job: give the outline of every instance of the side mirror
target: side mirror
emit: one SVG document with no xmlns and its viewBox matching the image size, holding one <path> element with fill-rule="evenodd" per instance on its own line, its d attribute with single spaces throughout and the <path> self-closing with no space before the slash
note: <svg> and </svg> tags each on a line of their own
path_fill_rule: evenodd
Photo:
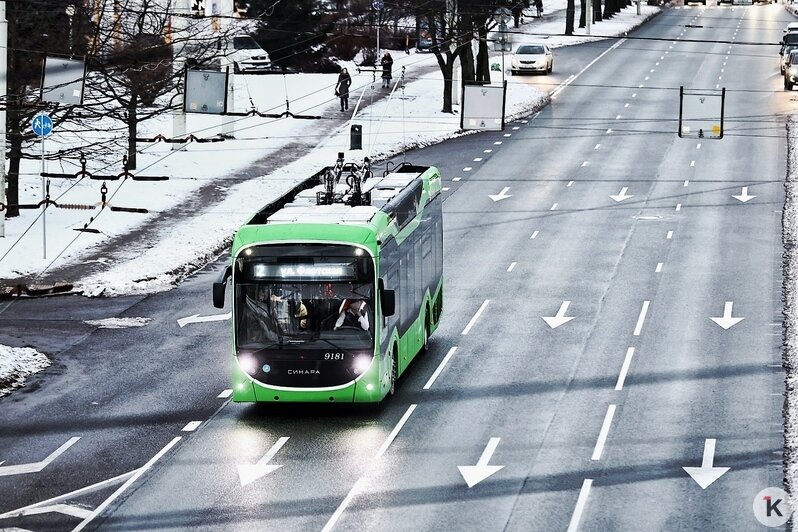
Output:
<svg viewBox="0 0 798 532">
<path fill-rule="evenodd" d="M 395 291 L 391 290 L 383 289 L 380 295 L 381 307 L 383 315 L 387 317 L 395 315 Z"/>
<path fill-rule="evenodd" d="M 213 304 L 215 308 L 224 308 L 226 284 L 232 273 L 232 267 L 228 265 L 217 280 L 213 284 Z"/>
</svg>

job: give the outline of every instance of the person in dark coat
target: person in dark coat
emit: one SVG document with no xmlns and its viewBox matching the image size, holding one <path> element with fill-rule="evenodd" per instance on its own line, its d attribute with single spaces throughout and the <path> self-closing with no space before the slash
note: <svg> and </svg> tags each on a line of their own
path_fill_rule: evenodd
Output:
<svg viewBox="0 0 798 532">
<path fill-rule="evenodd" d="M 393 62 L 392 56 L 386 51 L 381 60 L 382 70 L 382 88 L 389 88 L 392 77 L 392 73 L 391 73 Z"/>
<path fill-rule="evenodd" d="M 348 73 L 346 68 L 343 68 L 339 75 L 335 90 L 335 94 L 340 98 L 341 110 L 342 112 L 348 109 L 349 88 L 352 82 L 351 77 Z"/>
</svg>

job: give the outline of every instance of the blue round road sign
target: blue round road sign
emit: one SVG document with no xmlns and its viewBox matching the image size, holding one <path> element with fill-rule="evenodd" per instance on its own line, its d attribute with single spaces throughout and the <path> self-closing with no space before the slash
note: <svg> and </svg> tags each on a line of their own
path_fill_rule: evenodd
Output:
<svg viewBox="0 0 798 532">
<path fill-rule="evenodd" d="M 380 11 L 384 8 L 384 4 L 382 0 L 374 0 L 373 2 L 373 6 L 376 10 Z"/>
<path fill-rule="evenodd" d="M 37 136 L 42 137 L 46 137 L 52 132 L 53 128 L 53 124 L 52 120 L 48 114 L 44 113 L 39 113 L 33 117 L 31 125 L 33 131 Z"/>
</svg>

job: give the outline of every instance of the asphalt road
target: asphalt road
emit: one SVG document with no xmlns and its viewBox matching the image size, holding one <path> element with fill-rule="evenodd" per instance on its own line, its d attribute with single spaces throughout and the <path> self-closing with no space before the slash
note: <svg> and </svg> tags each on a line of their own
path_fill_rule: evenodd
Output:
<svg viewBox="0 0 798 532">
<path fill-rule="evenodd" d="M 85 520 L 89 530 L 158 530 L 197 527 L 209 530 L 568 530 L 761 530 L 750 507 L 761 488 L 782 485 L 781 255 L 780 220 L 786 163 L 785 116 L 795 105 L 781 87 L 775 47 L 741 45 L 746 41 L 778 41 L 790 15 L 777 6 L 668 9 L 630 38 L 555 51 L 555 74 L 510 79 L 512 83 L 535 83 L 550 90 L 569 82 L 537 116 L 509 125 L 506 131 L 467 136 L 412 153 L 411 161 L 439 165 L 445 177 L 445 317 L 428 353 L 416 361 L 398 385 L 398 394 L 376 411 L 315 406 L 275 408 L 228 404 L 229 322 L 176 325 L 179 317 L 211 314 L 210 285 L 219 263 L 170 292 L 142 298 L 87 300 L 75 297 L 17 302 L 0 314 L 0 343 L 35 346 L 55 354 L 56 365 L 31 381 L 33 385 L 0 401 L 0 458 L 6 466 L 39 462 L 73 437 L 81 437 L 39 472 L 0 476 L 0 525 L 35 530 L 69 530 Z M 678 87 L 709 89 L 726 86 L 726 136 L 721 140 L 677 138 Z M 707 440 L 715 442 L 714 465 L 730 470 L 704 490 L 681 468 L 701 465 Z M 469 489 L 457 468 L 476 464 L 483 453 L 501 469 Z M 238 467 L 256 464 L 271 449 L 276 470 L 242 487 Z M 98 329 L 84 320 L 119 316 L 152 318 L 141 328 Z M 740 322 L 724 330 L 709 318 L 723 316 L 728 301 Z M 559 314 L 572 319 L 553 329 L 542 318 Z M 43 508 L 18 509 L 56 497 Z M 739 202 L 743 186 L 756 198 Z M 91 492 L 58 498 L 87 485 Z M 144 464 L 153 464 L 139 476 L 130 475 Z M 490 200 L 508 186 L 507 199 Z"/>
</svg>

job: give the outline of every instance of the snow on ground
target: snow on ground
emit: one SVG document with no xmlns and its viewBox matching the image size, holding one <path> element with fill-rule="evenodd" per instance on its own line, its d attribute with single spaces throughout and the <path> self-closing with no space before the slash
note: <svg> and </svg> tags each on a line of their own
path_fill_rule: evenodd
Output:
<svg viewBox="0 0 798 532">
<path fill-rule="evenodd" d="M 783 284 L 784 314 L 784 346 L 783 363 L 786 370 L 786 395 L 784 411 L 785 419 L 785 450 L 787 491 L 792 494 L 792 507 L 796 508 L 795 499 L 798 488 L 798 115 L 792 115 L 787 122 L 788 146 L 788 167 L 785 187 L 786 199 L 782 217 L 783 239 L 785 249 L 783 262 L 784 272 Z"/>
<path fill-rule="evenodd" d="M 27 376 L 40 371 L 48 367 L 51 363 L 49 359 L 43 354 L 31 348 L 14 348 L 0 345 L 0 397 L 9 394 L 15 388 L 22 387 Z"/>
<path fill-rule="evenodd" d="M 95 320 L 85 320 L 85 323 L 99 328 L 114 329 L 118 329 L 136 327 L 142 327 L 148 324 L 153 318 L 136 317 L 131 318 L 110 318 Z"/>
</svg>

